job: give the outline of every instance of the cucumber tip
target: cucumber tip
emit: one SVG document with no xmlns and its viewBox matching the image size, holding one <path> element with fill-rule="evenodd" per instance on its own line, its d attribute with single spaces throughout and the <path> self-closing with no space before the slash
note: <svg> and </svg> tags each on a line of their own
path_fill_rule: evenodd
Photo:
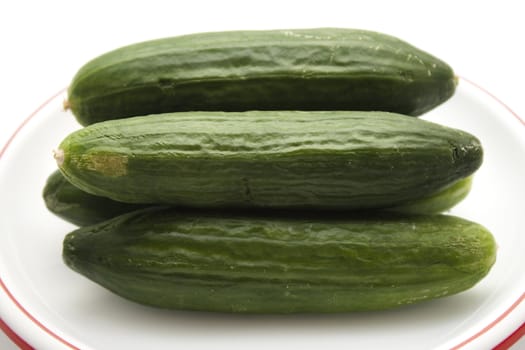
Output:
<svg viewBox="0 0 525 350">
<path fill-rule="evenodd" d="M 53 150 L 53 156 L 57 163 L 57 164 L 59 167 L 63 164 L 64 160 L 64 151 L 61 149 L 55 149 L 57 150 Z"/>
</svg>

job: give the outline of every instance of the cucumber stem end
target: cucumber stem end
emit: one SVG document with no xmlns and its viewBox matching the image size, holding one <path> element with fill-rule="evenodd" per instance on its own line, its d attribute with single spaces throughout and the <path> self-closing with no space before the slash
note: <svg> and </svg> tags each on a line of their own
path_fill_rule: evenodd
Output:
<svg viewBox="0 0 525 350">
<path fill-rule="evenodd" d="M 64 160 L 64 151 L 61 149 L 56 149 L 58 150 L 53 150 L 53 155 L 59 167 L 63 164 Z"/>
</svg>

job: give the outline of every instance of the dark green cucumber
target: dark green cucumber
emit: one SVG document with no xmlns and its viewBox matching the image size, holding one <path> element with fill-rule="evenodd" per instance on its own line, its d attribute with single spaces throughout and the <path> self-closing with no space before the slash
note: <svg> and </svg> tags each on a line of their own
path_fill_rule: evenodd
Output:
<svg viewBox="0 0 525 350">
<path fill-rule="evenodd" d="M 117 49 L 92 60 L 80 69 L 70 84 L 66 106 L 70 108 L 81 124 L 86 125 L 105 120 L 133 116 L 179 111 L 307 110 L 381 110 L 417 116 L 444 102 L 455 93 L 456 79 L 452 69 L 443 61 L 401 40 L 381 33 L 350 29 L 322 28 L 317 29 L 258 31 L 238 31 L 194 34 L 145 42 Z"/>
<path fill-rule="evenodd" d="M 136 204 L 117 202 L 108 198 L 92 195 L 74 186 L 57 170 L 50 175 L 44 188 L 43 195 L 46 206 L 52 213 L 69 222 L 79 226 L 92 225 L 125 213 L 147 207 L 147 204 Z M 435 194 L 387 209 L 389 211 L 411 214 L 429 214 L 442 212 L 450 209 L 464 199 L 470 191 L 471 183 L 471 177 L 460 180 Z"/>
<path fill-rule="evenodd" d="M 386 309 L 451 295 L 471 288 L 488 273 L 496 258 L 496 247 L 492 234 L 480 225 L 457 217 L 440 215 L 355 217 L 309 213 L 296 216 L 262 213 L 187 211 L 165 208 L 157 208 L 125 214 L 100 224 L 79 229 L 66 236 L 63 246 L 63 259 L 69 267 L 124 298 L 140 303 L 165 308 L 228 312 L 270 313 L 323 312 L 342 312 Z"/>
<path fill-rule="evenodd" d="M 43 196 L 45 204 L 49 211 L 61 218 L 75 225 L 82 226 L 95 224 L 125 213 L 145 207 L 145 205 L 124 203 L 115 201 L 110 199 L 90 194 L 77 188 L 66 180 L 58 169 L 50 175 L 47 180 L 43 192 Z"/>
<path fill-rule="evenodd" d="M 384 112 L 347 112 L 254 111 L 237 113 L 205 112 L 192 112 L 121 119 L 94 124 L 70 134 L 61 144 L 56 156 L 60 169 L 69 181 L 84 191 L 123 202 L 140 203 L 165 203 L 194 207 L 269 207 L 292 208 L 358 209 L 389 207 L 430 195 L 473 173 L 482 163 L 482 148 L 478 140 L 470 134 L 416 118 Z"/>
</svg>

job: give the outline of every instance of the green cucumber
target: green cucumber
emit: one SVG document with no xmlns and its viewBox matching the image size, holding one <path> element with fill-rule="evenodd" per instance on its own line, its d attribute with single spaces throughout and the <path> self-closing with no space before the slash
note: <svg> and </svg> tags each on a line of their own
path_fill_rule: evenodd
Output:
<svg viewBox="0 0 525 350">
<path fill-rule="evenodd" d="M 108 198 L 92 195 L 74 186 L 57 170 L 49 176 L 43 191 L 43 195 L 46 206 L 52 213 L 65 220 L 78 226 L 85 226 L 92 225 L 125 213 L 147 207 L 147 204 L 136 204 L 117 202 Z M 450 209 L 464 199 L 470 191 L 471 185 L 471 177 L 460 180 L 435 194 L 414 201 L 386 209 L 400 213 L 421 214 L 429 214 L 442 212 Z"/>
<path fill-rule="evenodd" d="M 457 217 L 441 215 L 351 217 L 347 215 L 304 213 L 299 215 L 268 213 L 188 211 L 166 208 L 155 208 L 125 214 L 108 221 L 76 230 L 66 236 L 63 246 L 63 258 L 67 266 L 120 296 L 139 303 L 164 308 L 227 312 L 264 313 L 343 312 L 387 309 L 455 294 L 473 287 L 488 273 L 496 258 L 496 245 L 490 232 L 480 225 Z"/>
<path fill-rule="evenodd" d="M 146 205 L 125 203 L 114 201 L 110 199 L 90 194 L 77 188 L 67 181 L 60 171 L 56 170 L 48 178 L 43 190 L 43 199 L 48 210 L 59 217 L 75 225 L 80 226 L 92 225 L 131 211 L 146 207 Z"/>
<path fill-rule="evenodd" d="M 80 123 L 86 125 L 105 120 L 133 116 L 180 111 L 308 110 L 379 110 L 417 116 L 444 102 L 454 94 L 457 80 L 452 69 L 443 61 L 397 38 L 380 33 L 353 29 L 321 28 L 315 29 L 259 31 L 237 31 L 193 34 L 144 42 L 117 49 L 92 60 L 80 69 L 71 82 L 65 107 L 70 108 Z"/>
<path fill-rule="evenodd" d="M 479 140 L 471 134 L 416 118 L 385 112 L 350 112 L 253 111 L 249 112 L 187 112 L 113 120 L 94 124 L 72 133 L 64 139 L 55 155 L 61 171 L 72 184 L 89 193 L 129 203 L 164 203 L 192 207 L 261 207 L 284 208 L 361 209 L 390 207 L 433 194 L 476 171 L 482 163 L 482 148 Z"/>
</svg>

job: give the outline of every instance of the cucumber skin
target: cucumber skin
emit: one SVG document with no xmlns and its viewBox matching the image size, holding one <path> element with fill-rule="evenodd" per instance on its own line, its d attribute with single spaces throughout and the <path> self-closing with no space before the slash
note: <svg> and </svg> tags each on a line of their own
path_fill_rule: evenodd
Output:
<svg viewBox="0 0 525 350">
<path fill-rule="evenodd" d="M 66 236 L 63 246 L 63 258 L 66 265 L 121 297 L 143 304 L 162 308 L 241 313 L 329 313 L 388 309 L 455 294 L 472 287 L 487 275 L 496 258 L 496 245 L 490 232 L 480 225 L 457 217 L 441 215 L 352 217 L 348 215 L 319 215 L 315 213 L 297 216 L 257 213 L 193 212 L 167 208 L 152 208 L 125 214 L 105 222 L 76 230 Z"/>
<path fill-rule="evenodd" d="M 56 170 L 48 177 L 43 192 L 43 197 L 47 208 L 51 212 L 66 221 L 78 226 L 86 226 L 96 224 L 122 214 L 148 207 L 148 204 L 136 204 L 117 202 L 108 198 L 92 195 L 79 189 L 73 185 L 62 175 L 60 171 Z M 449 210 L 465 198 L 471 189 L 471 177 L 460 180 L 451 186 L 444 189 L 435 194 L 394 207 L 385 210 L 408 214 L 431 214 Z"/>
<path fill-rule="evenodd" d="M 395 37 L 371 31 L 335 28 L 259 31 L 237 31 L 195 34 L 149 41 L 120 48 L 95 58 L 80 69 L 70 84 L 67 104 L 82 126 L 105 120 L 134 116 L 184 111 L 309 110 L 378 110 L 418 116 L 446 101 L 454 94 L 457 80 L 449 65 L 435 57 Z"/>
<path fill-rule="evenodd" d="M 48 178 L 43 190 L 43 198 L 47 209 L 55 215 L 68 222 L 78 226 L 86 226 L 101 222 L 122 214 L 147 207 L 147 205 L 125 203 L 114 201 L 108 198 L 93 195 L 79 189 L 74 186 L 63 176 L 59 170 L 55 170 Z"/>
<path fill-rule="evenodd" d="M 208 112 L 192 112 L 129 118 L 97 123 L 70 134 L 61 144 L 60 170 L 71 183 L 89 193 L 128 203 L 163 203 L 188 207 L 260 207 L 336 209 L 365 209 L 389 207 L 428 196 L 475 172 L 482 163 L 482 147 L 478 140 L 470 134 L 416 118 L 384 112 L 349 112 L 253 111 L 240 113 Z"/>
</svg>

